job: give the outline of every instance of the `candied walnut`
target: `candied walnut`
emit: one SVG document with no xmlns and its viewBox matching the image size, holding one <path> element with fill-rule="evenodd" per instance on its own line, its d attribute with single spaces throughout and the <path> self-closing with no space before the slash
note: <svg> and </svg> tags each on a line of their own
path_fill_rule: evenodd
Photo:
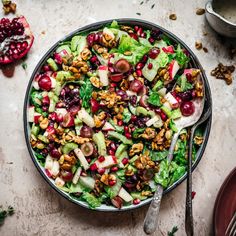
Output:
<svg viewBox="0 0 236 236">
<path fill-rule="evenodd" d="M 71 164 L 67 163 L 63 163 L 61 166 L 62 171 L 63 170 L 67 170 L 67 171 L 71 170 L 72 166 Z"/>
<path fill-rule="evenodd" d="M 100 181 L 106 185 L 110 184 L 109 183 L 108 180 L 109 182 L 109 175 L 107 174 L 103 174 L 101 177 Z"/>
<path fill-rule="evenodd" d="M 47 128 L 49 124 L 49 120 L 47 118 L 43 118 L 42 122 L 41 120 L 39 124 L 39 125 L 41 129 L 46 129 Z"/>
<path fill-rule="evenodd" d="M 80 54 L 81 58 L 85 61 L 86 61 L 90 58 L 92 54 L 90 50 L 87 48 L 83 49 L 83 50 Z"/>
<path fill-rule="evenodd" d="M 135 160 L 135 165 L 137 169 L 142 169 L 140 170 L 152 168 L 156 165 L 155 164 L 153 161 L 152 162 L 149 156 L 145 155 L 142 155 L 142 153 L 136 161 Z"/>
<path fill-rule="evenodd" d="M 37 142 L 35 146 L 36 148 L 40 149 L 44 149 L 45 147 L 45 145 L 43 143 L 39 142 Z"/>
<path fill-rule="evenodd" d="M 113 48 L 117 46 L 117 43 L 114 37 L 113 38 L 110 34 L 104 33 L 103 34 L 101 42 L 102 45 L 108 48 Z"/>
<path fill-rule="evenodd" d="M 124 54 L 126 56 L 131 56 L 133 53 L 130 51 L 125 51 Z"/>
<path fill-rule="evenodd" d="M 70 71 L 74 73 L 79 73 L 79 69 L 78 69 L 75 67 L 71 66 L 67 69 Z"/>
<path fill-rule="evenodd" d="M 170 77 L 167 65 L 166 68 L 159 68 L 157 74 L 155 78 L 155 82 L 156 81 L 160 79 L 162 80 L 169 81 L 170 79 Z"/>
<path fill-rule="evenodd" d="M 73 139 L 74 142 L 78 144 L 82 144 L 90 141 L 90 139 L 89 138 L 85 138 L 78 136 L 74 136 Z"/>
<path fill-rule="evenodd" d="M 195 136 L 194 139 L 194 143 L 198 145 L 201 145 L 202 144 L 204 139 L 203 136 Z"/>
<path fill-rule="evenodd" d="M 120 86 L 121 90 L 125 91 L 129 89 L 129 84 L 127 79 L 123 79 L 120 84 Z"/>
<path fill-rule="evenodd" d="M 133 144 L 129 152 L 130 157 L 131 156 L 135 156 L 134 155 L 139 153 L 142 152 L 143 148 L 144 147 L 142 143 L 135 143 L 137 144 Z"/>
<path fill-rule="evenodd" d="M 11 1 L 7 0 L 2 0 L 3 6 L 4 15 L 5 14 L 13 13 L 13 15 L 16 11 L 16 7 L 17 5 Z"/>
<path fill-rule="evenodd" d="M 195 47 L 197 50 L 201 50 L 202 48 L 202 43 L 198 41 L 195 42 Z"/>
<path fill-rule="evenodd" d="M 102 87 L 102 84 L 98 77 L 94 76 L 92 76 L 91 78 L 90 76 L 90 81 L 93 86 L 97 88 Z"/>
<path fill-rule="evenodd" d="M 103 183 L 101 182 L 97 179 L 96 181 L 95 179 L 95 183 L 94 190 L 95 195 L 100 196 L 100 194 L 103 188 Z"/>
<path fill-rule="evenodd" d="M 141 196 L 147 196 L 148 197 L 153 195 L 154 194 L 150 191 L 142 191 L 141 194 Z"/>
<path fill-rule="evenodd" d="M 170 14 L 169 17 L 170 20 L 176 20 L 177 18 L 176 14 L 172 13 L 174 14 Z"/>
<path fill-rule="evenodd" d="M 97 115 L 94 115 L 94 121 L 95 125 L 97 128 L 101 127 L 104 123 L 104 121 L 106 117 L 106 113 L 105 112 L 101 112 Z"/>
<path fill-rule="evenodd" d="M 105 91 L 101 91 L 99 92 L 98 93 L 98 97 L 104 105 L 105 105 L 109 108 L 111 108 L 115 106 L 121 99 L 122 98 L 115 93 L 116 92 Z"/>
<path fill-rule="evenodd" d="M 205 9 L 203 8 L 197 8 L 196 13 L 197 15 L 201 15 L 205 14 Z"/>
<path fill-rule="evenodd" d="M 121 30 L 125 31 L 129 33 L 133 33 L 133 28 L 129 26 L 121 26 L 121 28 L 120 26 Z"/>
<path fill-rule="evenodd" d="M 93 91 L 92 94 L 92 98 L 97 99 L 98 95 L 97 92 Z"/>
<path fill-rule="evenodd" d="M 138 137 L 141 137 L 148 140 L 153 139 L 155 137 L 156 133 L 155 129 L 151 128 L 146 128 L 143 134 L 142 134 Z"/>
</svg>

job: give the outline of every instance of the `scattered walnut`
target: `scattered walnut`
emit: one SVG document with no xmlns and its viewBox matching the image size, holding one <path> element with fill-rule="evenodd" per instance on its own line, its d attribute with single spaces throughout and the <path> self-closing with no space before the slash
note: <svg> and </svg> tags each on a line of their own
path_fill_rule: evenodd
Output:
<svg viewBox="0 0 236 236">
<path fill-rule="evenodd" d="M 156 133 L 155 129 L 151 128 L 146 128 L 143 134 L 140 135 L 140 137 L 141 137 L 148 140 L 153 139 L 155 137 Z"/>
<path fill-rule="evenodd" d="M 202 48 L 202 43 L 198 41 L 195 42 L 195 47 L 197 50 L 201 50 Z"/>
<path fill-rule="evenodd" d="M 208 49 L 205 47 L 203 47 L 203 51 L 206 53 L 208 53 Z"/>
<path fill-rule="evenodd" d="M 129 152 L 129 155 L 132 156 L 141 152 L 142 152 L 143 148 L 144 147 L 142 143 L 135 143 L 137 144 L 133 144 Z"/>
<path fill-rule="evenodd" d="M 80 54 L 81 58 L 85 61 L 86 61 L 90 58 L 92 54 L 90 50 L 87 48 L 83 49 L 83 50 Z"/>
<path fill-rule="evenodd" d="M 201 8 L 197 8 L 196 13 L 198 15 L 203 15 L 205 13 L 205 9 Z"/>
<path fill-rule="evenodd" d="M 94 76 L 90 77 L 90 82 L 91 82 L 93 86 L 97 88 L 102 87 L 102 84 L 98 77 Z"/>
<path fill-rule="evenodd" d="M 216 79 L 220 79 L 225 80 L 226 84 L 229 85 L 231 84 L 233 80 L 233 76 L 232 73 L 234 72 L 235 68 L 235 66 L 234 65 L 226 66 L 221 63 L 219 63 L 217 67 L 211 71 L 211 75 L 216 77 Z"/>
<path fill-rule="evenodd" d="M 103 174 L 101 177 L 100 181 L 106 185 L 110 184 L 108 183 L 109 179 L 109 175 L 107 174 Z"/>
<path fill-rule="evenodd" d="M 177 18 L 176 14 L 170 14 L 169 17 L 169 19 L 174 20 L 178 19 Z"/>
<path fill-rule="evenodd" d="M 46 129 L 47 128 L 49 124 L 49 120 L 47 118 L 43 118 L 43 119 L 39 124 L 40 128 L 42 129 Z"/>
<path fill-rule="evenodd" d="M 141 194 L 143 196 L 152 196 L 153 195 L 151 191 L 142 191 Z"/>
<path fill-rule="evenodd" d="M 153 161 L 152 162 L 149 156 L 145 155 L 140 155 L 140 157 L 135 161 L 135 165 L 137 169 L 142 169 L 140 170 L 152 168 L 156 165 L 155 164 Z"/>
<path fill-rule="evenodd" d="M 2 0 L 3 8 L 4 13 L 6 14 L 13 13 L 13 15 L 16 11 L 16 7 L 17 5 L 11 1 L 7 0 Z"/>
</svg>

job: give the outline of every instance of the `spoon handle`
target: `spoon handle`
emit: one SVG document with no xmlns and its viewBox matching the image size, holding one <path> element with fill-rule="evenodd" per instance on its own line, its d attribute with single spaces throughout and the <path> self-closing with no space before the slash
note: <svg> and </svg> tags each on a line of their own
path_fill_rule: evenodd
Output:
<svg viewBox="0 0 236 236">
<path fill-rule="evenodd" d="M 144 221 L 144 232 L 147 234 L 151 234 L 156 231 L 157 225 L 159 214 L 160 206 L 163 193 L 163 186 L 158 184 L 154 195 L 152 201 L 150 205 Z M 174 134 L 172 140 L 171 145 L 169 149 L 169 153 L 167 158 L 169 162 L 173 159 L 173 154 L 176 142 L 177 142 L 180 130 L 178 132 Z"/>
<path fill-rule="evenodd" d="M 192 205 L 192 152 L 193 142 L 195 127 L 191 130 L 191 131 L 189 143 L 188 158 L 188 171 L 187 182 L 186 199 L 186 203 L 185 222 L 185 228 L 187 236 L 193 236 L 194 234 L 193 222 Z"/>
</svg>

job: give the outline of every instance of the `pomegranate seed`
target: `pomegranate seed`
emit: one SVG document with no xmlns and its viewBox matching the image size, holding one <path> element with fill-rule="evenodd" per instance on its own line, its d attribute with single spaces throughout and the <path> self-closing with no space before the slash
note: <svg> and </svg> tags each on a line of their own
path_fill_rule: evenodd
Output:
<svg viewBox="0 0 236 236">
<path fill-rule="evenodd" d="M 125 133 L 125 137 L 128 139 L 131 139 L 132 137 L 133 136 L 129 133 Z"/>
<path fill-rule="evenodd" d="M 150 37 L 148 40 L 151 44 L 154 43 L 155 39 L 154 39 Z"/>
<path fill-rule="evenodd" d="M 101 175 L 103 175 L 105 172 L 105 168 L 100 168 L 96 171 Z"/>
<path fill-rule="evenodd" d="M 116 72 L 115 71 L 113 67 L 109 67 L 108 70 L 112 73 Z"/>
<path fill-rule="evenodd" d="M 90 159 L 92 158 L 88 158 L 86 159 L 88 163 L 91 163 L 92 160 Z"/>
<path fill-rule="evenodd" d="M 116 184 L 116 180 L 109 180 L 108 183 L 110 186 L 114 186 Z"/>
<path fill-rule="evenodd" d="M 110 86 L 111 87 L 115 88 L 116 86 L 117 88 L 117 84 L 115 83 L 111 83 Z"/>
<path fill-rule="evenodd" d="M 56 120 L 58 123 L 63 121 L 63 115 L 62 114 L 58 114 Z"/>
<path fill-rule="evenodd" d="M 46 174 L 49 178 L 52 177 L 52 173 L 47 169 L 45 169 L 45 172 Z"/>
<path fill-rule="evenodd" d="M 136 73 L 138 77 L 141 77 L 142 75 L 142 71 L 140 70 L 136 70 Z"/>
<path fill-rule="evenodd" d="M 48 65 L 44 65 L 43 68 L 43 69 L 45 72 L 50 71 L 50 67 Z"/>
<path fill-rule="evenodd" d="M 50 100 L 48 96 L 44 96 L 42 100 L 42 104 L 45 105 L 49 105 L 50 104 Z"/>
<path fill-rule="evenodd" d="M 48 118 L 53 121 L 56 121 L 57 119 L 57 113 L 54 112 L 48 115 L 50 116 Z"/>
<path fill-rule="evenodd" d="M 124 125 L 123 124 L 123 121 L 121 120 L 120 120 L 116 123 L 120 126 Z"/>
<path fill-rule="evenodd" d="M 93 56 L 90 58 L 90 62 L 95 63 L 96 63 L 98 59 L 97 56 Z"/>
<path fill-rule="evenodd" d="M 191 196 L 193 200 L 196 194 L 196 192 L 194 191 L 192 191 Z"/>
<path fill-rule="evenodd" d="M 193 81 L 192 80 L 192 75 L 190 73 L 186 73 L 186 77 L 189 82 Z"/>
<path fill-rule="evenodd" d="M 141 33 L 140 37 L 145 38 L 147 37 L 147 35 L 144 31 L 143 33 Z"/>
<path fill-rule="evenodd" d="M 139 70 L 141 70 L 144 66 L 144 64 L 140 62 L 136 65 L 136 69 Z"/>
<path fill-rule="evenodd" d="M 177 96 L 178 97 L 175 97 L 179 104 L 180 103 L 182 102 L 182 99 L 181 98 Z"/>
<path fill-rule="evenodd" d="M 108 152 L 109 155 L 115 155 L 115 151 L 111 149 L 109 149 Z"/>
<path fill-rule="evenodd" d="M 112 158 L 115 164 L 116 162 L 117 164 L 117 160 L 116 156 L 113 155 Z"/>
<path fill-rule="evenodd" d="M 131 33 L 129 33 L 130 37 L 136 40 L 137 41 L 138 41 L 138 37 L 137 34 Z"/>
<path fill-rule="evenodd" d="M 151 59 L 155 59 L 158 55 L 160 52 L 161 51 L 157 48 L 152 48 L 149 52 L 149 56 Z"/>
<path fill-rule="evenodd" d="M 162 120 L 165 121 L 167 120 L 167 116 L 162 110 L 160 114 Z"/>
<path fill-rule="evenodd" d="M 131 130 L 133 133 L 135 131 L 135 127 L 132 127 Z"/>
<path fill-rule="evenodd" d="M 143 34 L 143 29 L 140 27 L 137 32 L 137 35 L 140 36 L 141 36 L 142 32 Z"/>
<path fill-rule="evenodd" d="M 123 158 L 122 162 L 125 166 L 129 161 L 129 159 L 127 158 Z"/>
<path fill-rule="evenodd" d="M 139 30 L 139 26 L 134 26 L 135 33 L 136 32 Z"/>
<path fill-rule="evenodd" d="M 91 172 L 92 171 L 96 171 L 98 168 L 96 164 L 97 163 L 93 163 L 90 167 Z"/>
<path fill-rule="evenodd" d="M 131 115 L 131 121 L 134 122 L 137 120 L 137 116 L 135 115 Z"/>
<path fill-rule="evenodd" d="M 117 166 L 113 166 L 113 168 L 112 166 L 110 170 L 113 172 L 114 172 L 118 171 L 118 167 Z"/>
<path fill-rule="evenodd" d="M 105 157 L 104 156 L 100 156 L 98 159 L 99 162 L 103 162 L 105 159 Z"/>
<path fill-rule="evenodd" d="M 124 130 L 125 134 L 127 132 L 129 132 L 129 127 L 128 126 L 124 126 Z"/>
<path fill-rule="evenodd" d="M 136 205 L 138 205 L 141 201 L 141 200 L 137 198 L 133 200 L 133 204 Z"/>
<path fill-rule="evenodd" d="M 109 148 L 113 150 L 114 151 L 116 151 L 117 148 L 114 142 L 112 142 L 109 144 Z"/>
<path fill-rule="evenodd" d="M 151 63 L 148 64 L 148 69 L 150 69 L 151 70 L 153 66 L 153 64 Z"/>
<path fill-rule="evenodd" d="M 148 58 L 147 54 L 146 56 L 145 54 L 141 60 L 142 63 L 145 64 L 147 62 Z"/>
</svg>

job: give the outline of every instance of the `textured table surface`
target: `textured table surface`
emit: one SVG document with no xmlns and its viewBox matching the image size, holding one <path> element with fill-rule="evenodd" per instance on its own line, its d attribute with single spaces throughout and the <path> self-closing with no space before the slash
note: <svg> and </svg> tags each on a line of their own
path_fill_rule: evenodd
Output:
<svg viewBox="0 0 236 236">
<path fill-rule="evenodd" d="M 174 0 L 157 1 L 151 0 L 144 0 L 141 6 L 141 0 L 131 1 L 119 0 L 66 0 L 62 1 L 50 0 L 16 0 L 17 5 L 17 13 L 25 15 L 30 24 L 35 36 L 35 42 L 26 61 L 28 66 L 25 71 L 20 64 L 16 66 L 14 76 L 10 78 L 5 77 L 0 70 L 0 163 L 0 205 L 6 206 L 10 205 L 14 206 L 16 213 L 12 216 L 7 218 L 4 225 L 0 227 L 0 235 L 4 236 L 39 235 L 109 235 L 143 235 L 142 226 L 147 207 L 143 207 L 134 211 L 122 213 L 99 213 L 80 208 L 56 194 L 42 178 L 31 161 L 24 141 L 22 111 L 25 92 L 31 74 L 36 64 L 49 47 L 65 35 L 82 26 L 100 20 L 123 17 L 132 17 L 147 20 L 159 24 L 172 32 L 182 39 L 196 53 L 206 72 L 211 88 L 213 100 L 213 123 L 208 145 L 201 161 L 193 175 L 193 190 L 197 192 L 193 202 L 196 236 L 212 235 L 212 217 L 215 198 L 222 182 L 230 171 L 236 164 L 235 154 L 236 148 L 236 124 L 235 120 L 236 106 L 236 80 L 231 86 L 227 86 L 223 81 L 216 80 L 210 76 L 210 72 L 220 61 L 226 64 L 231 64 L 236 62 L 229 58 L 227 46 L 224 40 L 216 35 L 208 26 L 204 16 L 197 16 L 195 12 L 197 7 L 204 7 L 205 0 L 188 1 Z M 164 197 L 161 209 L 161 215 L 159 229 L 155 235 L 167 235 L 167 231 L 172 229 L 175 224 L 180 228 L 176 235 L 184 235 L 185 189 L 186 182 Z M 196 40 L 200 40 L 207 49 L 208 53 L 196 50 L 194 46 Z M 172 12 L 177 15 L 177 21 L 171 21 L 168 17 Z M 155 3 L 154 9 L 150 7 Z"/>
</svg>

